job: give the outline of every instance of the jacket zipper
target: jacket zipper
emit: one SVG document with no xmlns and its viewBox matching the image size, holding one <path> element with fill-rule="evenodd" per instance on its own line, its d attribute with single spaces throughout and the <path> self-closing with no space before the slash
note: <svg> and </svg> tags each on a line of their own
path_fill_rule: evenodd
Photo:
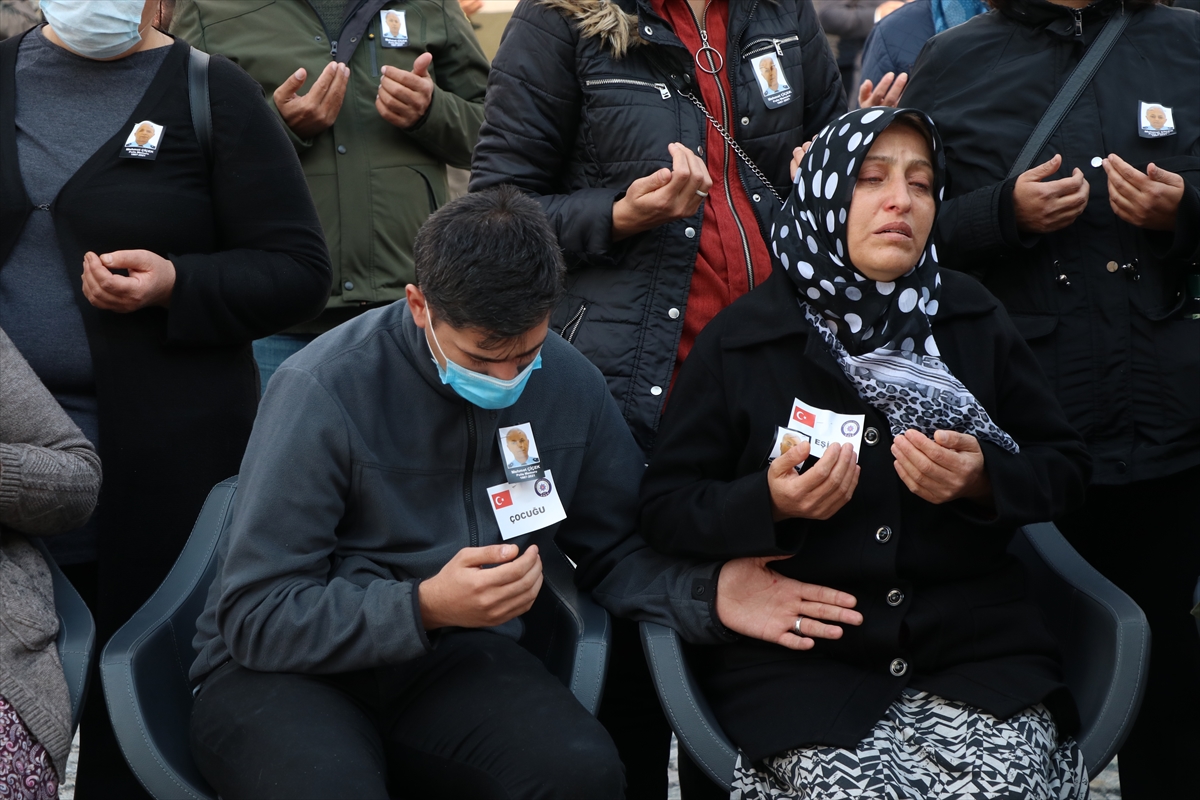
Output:
<svg viewBox="0 0 1200 800">
<path fill-rule="evenodd" d="M 1082 10 L 1078 9 L 1073 9 L 1072 12 L 1074 16 L 1074 31 L 1076 36 L 1082 36 L 1083 34 Z"/>
<path fill-rule="evenodd" d="M 725 151 L 724 165 L 722 179 L 726 200 L 740 237 L 748 282 L 748 291 L 754 288 L 754 280 L 753 267 L 748 239 L 745 228 L 738 215 L 732 196 L 730 173 L 731 161 L 736 161 L 737 156 L 727 144 L 723 144 Z M 721 102 L 722 124 L 726 131 L 735 131 L 730 122 L 733 111 L 733 98 L 726 98 L 724 85 L 715 74 L 713 76 Z M 704 20 L 697 20 L 693 11 L 692 15 L 703 42 L 707 45 L 706 20 L 708 5 L 705 6 Z M 740 32 L 731 52 L 739 52 Z M 750 14 L 756 9 L 758 2 L 756 0 Z M 715 66 L 709 54 L 710 68 Z"/>
<path fill-rule="evenodd" d="M 376 40 L 373 35 L 370 40 L 370 54 L 372 70 L 372 75 L 377 78 L 380 74 L 379 69 L 377 53 L 377 45 Z"/>
<path fill-rule="evenodd" d="M 773 38 L 764 38 L 753 41 L 746 46 L 746 52 L 743 58 L 747 58 L 752 56 L 756 53 L 752 49 L 759 45 L 771 45 L 781 59 L 783 55 L 782 48 L 783 44 L 789 44 L 799 41 L 799 35 L 791 35 L 779 39 Z"/>
<path fill-rule="evenodd" d="M 612 85 L 612 84 L 631 85 L 656 89 L 663 100 L 667 100 L 671 99 L 672 95 L 666 83 L 653 83 L 634 79 L 614 78 L 606 78 L 602 79 L 590 79 L 585 81 L 585 86 Z"/>
<path fill-rule="evenodd" d="M 563 330 L 564 337 L 568 344 L 572 344 L 585 314 L 587 309 L 587 305 L 583 304 L 573 317 L 564 325 Z"/>
<path fill-rule="evenodd" d="M 477 520 L 473 503 L 473 474 L 477 444 L 477 437 L 476 426 L 471 405 L 466 402 L 465 407 L 468 435 L 468 449 L 463 482 L 463 497 L 467 518 L 470 547 L 478 547 L 478 531 Z"/>
</svg>

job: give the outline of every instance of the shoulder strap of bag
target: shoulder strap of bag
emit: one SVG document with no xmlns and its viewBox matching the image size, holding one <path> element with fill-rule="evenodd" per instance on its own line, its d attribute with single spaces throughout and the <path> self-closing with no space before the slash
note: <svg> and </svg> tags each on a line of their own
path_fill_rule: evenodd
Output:
<svg viewBox="0 0 1200 800">
<path fill-rule="evenodd" d="M 1022 148 L 1007 176 L 1010 179 L 1030 169 L 1035 159 L 1089 84 L 1130 21 L 1131 15 L 1122 12 L 1110 17 L 1097 37 L 1088 48 L 1080 62 L 1068 77 Z"/>
<path fill-rule="evenodd" d="M 212 163 L 212 142 L 213 138 L 209 86 L 209 54 L 192 47 L 189 54 L 188 71 L 188 86 L 190 110 L 194 128 L 206 165 L 211 169 Z"/>
</svg>

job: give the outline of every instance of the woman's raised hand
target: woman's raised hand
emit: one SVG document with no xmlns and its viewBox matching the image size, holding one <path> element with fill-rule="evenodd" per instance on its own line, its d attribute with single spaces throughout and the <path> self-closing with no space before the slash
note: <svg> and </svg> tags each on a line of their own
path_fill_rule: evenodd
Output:
<svg viewBox="0 0 1200 800">
<path fill-rule="evenodd" d="M 805 441 L 793 447 L 773 461 L 768 470 L 768 481 L 774 518 L 776 522 L 790 518 L 801 518 L 817 520 L 829 519 L 851 499 L 858 483 L 860 471 L 853 448 L 848 445 L 831 444 L 814 466 L 802 474 L 797 474 L 795 468 L 806 460 L 810 452 L 810 443 Z"/>
<path fill-rule="evenodd" d="M 895 439 L 891 448 L 897 473 L 912 493 L 933 504 L 944 504 L 960 498 L 986 503 L 991 499 L 991 485 L 985 469 L 984 457 L 976 437 L 952 431 L 937 430 L 932 439 L 915 430 L 910 430 Z"/>
<path fill-rule="evenodd" d="M 176 276 L 175 268 L 172 262 L 148 250 L 125 250 L 99 255 L 90 251 L 84 255 L 82 281 L 84 297 L 96 308 L 122 313 L 127 313 L 151 306 L 169 307 Z M 127 270 L 128 276 L 117 274 L 113 270 Z"/>
<path fill-rule="evenodd" d="M 675 220 L 685 218 L 695 214 L 712 185 L 712 179 L 703 160 L 682 144 L 673 143 L 667 147 L 674 161 L 671 169 L 663 168 L 648 176 L 635 180 L 629 187 L 624 197 L 614 203 L 612 211 L 612 240 L 617 241 Z"/>
<path fill-rule="evenodd" d="M 816 135 L 802 146 L 794 148 L 792 158 L 789 166 L 791 179 L 794 183 L 803 158 L 816 140 Z"/>
<path fill-rule="evenodd" d="M 726 562 L 720 570 L 716 603 L 717 614 L 723 625 L 736 633 L 777 644 L 796 650 L 807 650 L 814 646 L 816 638 L 837 639 L 843 635 L 840 625 L 861 625 L 863 616 L 853 609 L 857 602 L 854 596 L 830 588 L 796 581 L 770 569 L 768 563 L 788 556 L 737 559 Z M 797 619 L 801 621 L 799 634 L 795 628 Z"/>
</svg>

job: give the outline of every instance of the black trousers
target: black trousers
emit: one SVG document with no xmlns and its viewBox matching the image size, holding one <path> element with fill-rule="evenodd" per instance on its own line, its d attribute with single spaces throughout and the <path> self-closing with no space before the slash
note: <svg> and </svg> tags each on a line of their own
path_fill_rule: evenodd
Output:
<svg viewBox="0 0 1200 800">
<path fill-rule="evenodd" d="M 467 631 L 442 636 L 431 654 L 409 665 L 325 676 L 253 672 L 230 662 L 205 679 L 192 712 L 191 748 L 198 767 L 224 800 L 366 798 L 570 798 L 612 800 L 623 796 L 623 770 L 614 744 L 604 729 L 536 659 L 515 642 L 489 632 Z"/>
<path fill-rule="evenodd" d="M 1058 523 L 1062 532 L 1089 562 L 1133 598 L 1144 611 L 1151 626 L 1152 648 L 1147 688 L 1140 714 L 1128 739 L 1118 755 L 1122 800 L 1200 799 L 1200 782 L 1195 773 L 1194 760 L 1200 749 L 1200 636 L 1190 612 L 1193 592 L 1200 572 L 1200 468 L 1193 468 L 1170 477 L 1120 486 L 1094 486 L 1089 491 L 1085 509 Z"/>
</svg>

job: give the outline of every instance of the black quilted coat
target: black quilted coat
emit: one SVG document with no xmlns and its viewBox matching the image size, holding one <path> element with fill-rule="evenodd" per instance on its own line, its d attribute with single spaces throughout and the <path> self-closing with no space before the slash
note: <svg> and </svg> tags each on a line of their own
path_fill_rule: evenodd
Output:
<svg viewBox="0 0 1200 800">
<path fill-rule="evenodd" d="M 1004 10 L 981 15 L 930 40 L 917 64 L 901 104 L 923 109 L 933 118 L 945 143 L 949 183 L 936 228 L 943 265 L 971 272 L 1002 301 L 1050 378 L 1069 420 L 1084 436 L 1094 457 L 1096 484 L 1122 484 L 1171 476 L 1200 464 L 1200 321 L 1183 316 L 1187 274 L 1200 272 L 1200 16 L 1191 11 L 1160 6 L 1146 8 L 1116 0 L 1100 0 L 1079 11 L 1041 0 L 1015 0 Z M 1004 177 L 1037 122 L 1109 16 L 1123 7 L 1133 18 L 1091 82 L 1034 163 L 1062 154 L 1059 179 L 1079 167 L 1090 184 L 1090 200 L 1084 212 L 1068 227 L 1042 237 L 1017 233 L 1012 202 L 1013 183 Z M 1110 208 L 1106 176 L 1099 159 L 1114 152 L 1144 172 L 1149 162 L 1181 175 L 1187 184 L 1173 233 L 1142 230 L 1119 219 Z M 1174 110 L 1175 134 L 1159 138 L 1139 137 L 1139 103 L 1158 103 Z"/>
<path fill-rule="evenodd" d="M 640 446 L 649 453 L 672 376 L 699 241 L 702 212 L 616 243 L 611 240 L 611 208 L 633 181 L 671 164 L 667 144 L 677 141 L 700 153 L 709 122 L 683 94 L 694 87 L 694 61 L 670 27 L 641 0 L 527 0 L 520 3 L 504 36 L 489 79 L 484 121 L 473 163 L 471 191 L 511 182 L 540 200 L 555 227 L 569 265 L 568 294 L 553 316 L 552 325 L 601 369 Z M 792 148 L 812 137 L 846 106 L 838 72 L 809 0 L 731 0 L 728 45 L 725 57 L 733 87 L 732 132 L 783 197 L 790 187 L 788 168 Z M 797 99 L 779 109 L 766 108 L 748 59 L 774 48 Z M 764 184 L 741 162 L 738 173 L 756 210 L 759 229 L 766 232 L 778 203 Z"/>
</svg>

